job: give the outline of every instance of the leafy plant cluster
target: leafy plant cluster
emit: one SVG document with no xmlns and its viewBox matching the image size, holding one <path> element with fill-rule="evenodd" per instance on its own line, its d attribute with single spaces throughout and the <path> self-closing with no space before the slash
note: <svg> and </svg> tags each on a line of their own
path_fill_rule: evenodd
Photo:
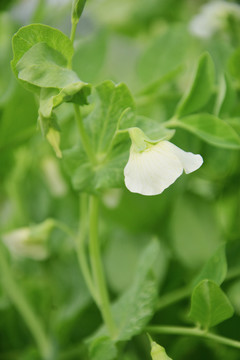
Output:
<svg viewBox="0 0 240 360">
<path fill-rule="evenodd" d="M 98 360 L 175 359 L 238 359 L 240 346 L 239 331 L 240 270 L 239 259 L 239 165 L 240 131 L 239 84 L 240 41 L 231 26 L 203 40 L 191 35 L 188 24 L 199 9 L 199 4 L 190 5 L 187 1 L 124 1 L 106 0 L 98 3 L 93 0 L 86 4 L 86 11 L 81 15 L 86 1 L 74 1 L 72 9 L 72 29 L 69 38 L 62 30 L 71 10 L 71 3 L 59 9 L 40 1 L 32 16 L 32 24 L 19 27 L 13 16 L 13 4 L 0 13 L 1 38 L 0 117 L 1 234 L 0 261 L 1 276 L 0 289 L 0 359 L 83 359 Z M 129 156 L 130 143 L 128 128 L 139 127 L 152 139 L 172 138 L 173 143 L 203 155 L 204 165 L 195 175 L 184 176 L 162 194 L 153 198 L 132 194 L 125 189 L 123 171 Z M 12 35 L 12 58 L 10 71 L 11 47 L 10 39 Z M 99 262 L 101 248 L 103 268 Z M 165 347 L 167 354 L 156 343 Z M 147 332 L 154 340 L 149 342 Z M 109 289 L 106 293 L 105 281 Z"/>
</svg>

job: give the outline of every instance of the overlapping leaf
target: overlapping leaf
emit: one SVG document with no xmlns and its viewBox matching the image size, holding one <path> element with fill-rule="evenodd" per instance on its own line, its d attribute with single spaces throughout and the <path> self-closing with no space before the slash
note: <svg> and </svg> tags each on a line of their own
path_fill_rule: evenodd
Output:
<svg viewBox="0 0 240 360">
<path fill-rule="evenodd" d="M 210 280 L 202 280 L 195 288 L 192 294 L 191 303 L 190 318 L 203 327 L 207 329 L 218 324 L 232 316 L 234 311 L 232 306 L 226 295 L 216 283 Z"/>
</svg>

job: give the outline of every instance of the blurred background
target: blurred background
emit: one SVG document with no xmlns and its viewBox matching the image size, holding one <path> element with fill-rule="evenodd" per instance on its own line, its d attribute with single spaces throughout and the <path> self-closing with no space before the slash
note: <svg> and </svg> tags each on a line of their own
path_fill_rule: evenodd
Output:
<svg viewBox="0 0 240 360">
<path fill-rule="evenodd" d="M 71 0 L 1 0 L 0 5 L 0 225 L 2 238 L 9 252 L 8 256 L 17 281 L 55 339 L 66 359 L 77 359 L 81 357 L 78 347 L 80 340 L 91 334 L 101 322 L 100 314 L 91 299 L 80 273 L 72 240 L 62 232 L 52 228 L 50 219 L 55 219 L 66 224 L 73 230 L 77 230 L 79 215 L 79 200 L 63 167 L 37 128 L 38 100 L 18 84 L 11 71 L 10 62 L 12 58 L 11 39 L 19 27 L 33 23 L 42 23 L 58 28 L 69 36 L 71 29 Z M 224 75 L 228 78 L 231 95 L 226 112 L 221 114 L 224 119 L 230 117 L 235 128 L 240 133 L 240 108 L 239 104 L 240 76 L 231 70 L 231 59 L 240 47 L 240 1 L 167 0 L 88 0 L 84 12 L 77 29 L 73 65 L 81 80 L 95 84 L 109 78 L 116 82 L 125 82 L 134 95 L 138 114 L 160 121 L 165 121 L 172 116 L 177 103 L 190 82 L 199 57 L 206 50 L 212 56 L 216 70 L 216 93 L 204 110 L 213 112 L 221 82 Z M 113 300 L 131 284 L 139 254 L 153 237 L 158 237 L 162 250 L 162 257 L 159 261 L 160 285 L 160 294 L 164 294 L 188 284 L 203 265 L 223 242 L 227 242 L 227 253 L 229 277 L 224 289 L 229 296 L 237 313 L 218 327 L 218 333 L 233 338 L 239 337 L 240 321 L 240 260 L 240 186 L 239 151 L 216 148 L 182 130 L 178 130 L 172 141 L 185 150 L 203 155 L 204 164 L 200 170 L 188 176 L 183 176 L 162 194 L 154 197 L 145 197 L 128 192 L 124 187 L 107 191 L 102 195 L 100 230 L 103 248 L 104 264 L 111 293 Z M 38 359 L 33 341 L 25 324 L 0 285 L 0 360 L 18 359 L 25 360 Z M 160 336 L 159 340 L 174 360 L 198 359 L 225 360 L 239 360 L 239 351 L 206 341 L 181 337 Z M 70 104 L 64 104 L 57 111 L 62 133 L 61 149 L 72 147 L 76 140 L 74 117 Z M 188 324 L 189 299 L 156 313 L 153 322 L 163 324 Z M 150 359 L 148 344 L 142 337 L 136 337 L 129 345 L 122 360 Z M 36 234 L 29 241 L 29 231 Z"/>
</svg>

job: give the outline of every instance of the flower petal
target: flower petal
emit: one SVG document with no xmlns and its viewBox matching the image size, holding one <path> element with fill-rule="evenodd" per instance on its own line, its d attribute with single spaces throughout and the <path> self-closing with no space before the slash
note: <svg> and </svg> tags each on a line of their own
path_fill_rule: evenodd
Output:
<svg viewBox="0 0 240 360">
<path fill-rule="evenodd" d="M 168 143 L 169 151 L 171 148 L 171 150 L 178 158 L 182 164 L 184 170 L 186 174 L 190 173 L 196 170 L 203 164 L 203 160 L 200 154 L 194 154 L 190 152 L 186 152 L 181 149 L 175 145 L 169 142 Z"/>
<path fill-rule="evenodd" d="M 162 141 L 155 145 L 151 146 L 150 148 L 141 152 L 135 152 L 131 147 L 129 160 L 124 170 L 125 180 L 126 187 L 132 192 L 139 193 L 143 195 L 156 195 L 161 193 L 175 181 L 183 172 L 183 166 L 181 162 L 169 146 L 169 141 Z"/>
</svg>

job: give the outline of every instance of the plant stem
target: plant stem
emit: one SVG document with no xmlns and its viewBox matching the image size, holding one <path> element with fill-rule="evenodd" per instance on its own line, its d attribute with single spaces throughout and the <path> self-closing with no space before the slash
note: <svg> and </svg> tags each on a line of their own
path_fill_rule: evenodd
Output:
<svg viewBox="0 0 240 360">
<path fill-rule="evenodd" d="M 234 347 L 240 349 L 240 341 L 233 340 L 225 337 L 213 334 L 197 328 L 184 327 L 170 326 L 150 326 L 145 329 L 148 333 L 149 332 L 160 334 L 184 335 L 200 337 L 206 339 L 210 339 L 222 344 Z"/>
<path fill-rule="evenodd" d="M 2 246 L 0 249 L 0 262 L 1 274 L 3 285 L 10 299 L 20 313 L 32 334 L 36 342 L 42 357 L 44 360 L 48 360 L 52 358 L 52 348 L 50 343 L 45 333 L 42 325 L 39 319 L 36 315 L 32 309 L 15 281 L 13 276 L 9 265 L 4 255 L 5 250 Z"/>
<path fill-rule="evenodd" d="M 90 199 L 90 228 L 89 232 L 90 240 L 89 246 L 90 250 L 90 258 L 95 284 L 98 292 L 99 300 L 99 305 L 102 316 L 111 337 L 114 338 L 116 331 L 111 311 L 108 293 L 105 280 L 101 259 L 99 242 L 98 237 L 98 210 L 99 206 L 97 197 L 92 195 Z"/>
<path fill-rule="evenodd" d="M 77 238 L 75 238 L 76 244 L 76 249 L 79 263 L 86 283 L 91 294 L 96 303 L 98 304 L 98 300 L 95 287 L 92 279 L 92 275 L 89 268 L 88 262 L 86 258 L 85 247 L 85 241 L 87 234 L 87 218 L 88 202 L 88 198 L 87 194 L 82 194 L 80 198 L 80 220 L 79 233 Z"/>
<path fill-rule="evenodd" d="M 160 310 L 175 303 L 184 299 L 190 296 L 192 291 L 190 287 L 188 286 L 181 288 L 171 292 L 161 297 L 158 302 L 157 306 L 157 310 Z"/>
<path fill-rule="evenodd" d="M 72 22 L 71 32 L 70 37 L 70 39 L 72 43 L 73 44 L 75 37 L 77 25 L 79 23 L 75 22 Z"/>
<path fill-rule="evenodd" d="M 93 166 L 94 165 L 96 164 L 96 159 L 94 154 L 90 145 L 89 139 L 86 133 L 84 128 L 83 121 L 81 114 L 80 107 L 76 104 L 74 104 L 75 113 L 78 127 L 83 147 L 88 156 L 89 159 Z"/>
</svg>

